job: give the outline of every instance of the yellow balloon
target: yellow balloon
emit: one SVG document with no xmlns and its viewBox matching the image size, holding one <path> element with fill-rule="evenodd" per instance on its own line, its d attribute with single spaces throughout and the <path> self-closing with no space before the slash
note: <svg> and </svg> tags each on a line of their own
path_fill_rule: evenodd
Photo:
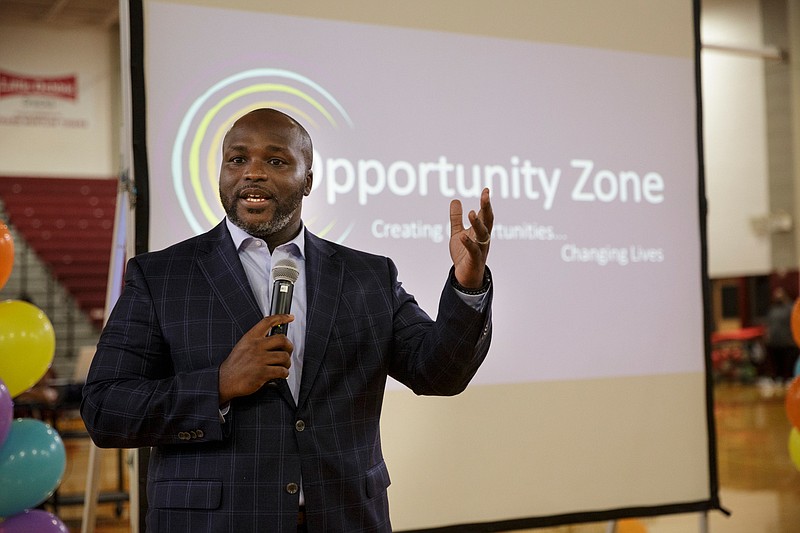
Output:
<svg viewBox="0 0 800 533">
<path fill-rule="evenodd" d="M 800 432 L 797 428 L 793 427 L 789 434 L 789 457 L 792 461 L 792 463 L 797 470 L 800 470 Z"/>
<path fill-rule="evenodd" d="M 792 427 L 789 435 L 788 446 L 790 458 L 792 462 L 796 469 L 800 471 L 800 431 L 796 427 Z"/>
<path fill-rule="evenodd" d="M 20 300 L 5 300 L 0 303 L 0 377 L 6 384 L 12 398 L 27 390 L 39 381 L 46 373 L 52 362 L 55 351 L 55 336 L 52 324 L 44 312 L 34 305 Z"/>
</svg>

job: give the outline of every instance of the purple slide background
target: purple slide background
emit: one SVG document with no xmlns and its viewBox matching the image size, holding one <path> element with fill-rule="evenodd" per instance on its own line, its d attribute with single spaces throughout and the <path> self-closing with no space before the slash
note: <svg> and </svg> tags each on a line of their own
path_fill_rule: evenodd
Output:
<svg viewBox="0 0 800 533">
<path fill-rule="evenodd" d="M 244 106 L 264 102 L 289 103 L 315 119 L 307 125 L 316 147 L 315 188 L 304 207 L 305 222 L 315 233 L 333 227 L 326 237 L 394 258 L 405 286 L 432 315 L 450 262 L 447 248 L 449 195 L 441 192 L 438 179 L 430 178 L 425 196 L 416 189 L 402 197 L 385 189 L 360 206 L 356 188 L 328 203 L 329 185 L 325 164 L 331 159 L 378 160 L 385 169 L 400 160 L 415 168 L 441 159 L 464 166 L 469 177 L 473 166 L 500 165 L 512 172 L 512 158 L 562 175 L 548 208 L 540 182 L 532 181 L 539 198 L 516 198 L 496 182 L 492 189 L 497 225 L 541 228 L 543 232 L 522 240 L 496 227 L 489 262 L 495 277 L 494 338 L 491 352 L 475 383 L 501 383 L 699 372 L 704 368 L 693 60 L 595 49 L 149 2 L 145 20 L 151 209 L 150 249 L 161 248 L 196 233 L 187 221 L 173 185 L 174 153 L 181 159 L 187 176 L 188 142 L 175 144 L 181 125 L 193 104 L 223 79 L 256 69 L 285 69 L 314 81 L 340 103 L 352 125 L 329 103 L 317 98 L 338 122 L 334 128 L 307 102 L 289 93 L 252 94 L 226 102 L 225 97 L 259 84 L 280 83 L 307 90 L 294 81 L 251 77 L 225 87 L 204 100 L 188 130 L 191 139 L 203 116 L 215 114 L 208 131 L 217 131 Z M 659 175 L 664 183 L 661 202 L 579 201 L 571 197 L 582 171 L 572 160 L 593 160 L 594 171 Z M 650 249 L 654 260 L 601 265 L 594 261 L 564 261 L 564 246 L 585 249 Z M 446 240 L 374 237 L 375 220 L 391 223 L 443 225 Z M 223 214 L 216 202 L 215 182 L 219 146 L 203 140 L 200 181 L 219 221 Z M 477 197 L 462 198 L 467 209 L 478 208 Z M 609 187 L 611 173 L 603 172 L 602 187 Z M 205 165 L 210 153 L 214 161 L 210 177 Z"/>
</svg>

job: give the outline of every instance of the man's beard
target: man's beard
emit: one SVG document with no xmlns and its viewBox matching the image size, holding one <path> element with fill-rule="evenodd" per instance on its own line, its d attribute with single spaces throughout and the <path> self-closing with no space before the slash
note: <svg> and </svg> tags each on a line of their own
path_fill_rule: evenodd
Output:
<svg viewBox="0 0 800 533">
<path fill-rule="evenodd" d="M 300 208 L 304 194 L 303 189 L 298 189 L 295 194 L 282 200 L 276 200 L 275 211 L 271 219 L 258 222 L 249 222 L 241 219 L 238 214 L 237 206 L 238 194 L 234 194 L 228 201 L 220 195 L 221 200 L 227 216 L 232 223 L 252 236 L 265 239 L 269 236 L 286 228 L 289 224 L 295 212 Z"/>
</svg>

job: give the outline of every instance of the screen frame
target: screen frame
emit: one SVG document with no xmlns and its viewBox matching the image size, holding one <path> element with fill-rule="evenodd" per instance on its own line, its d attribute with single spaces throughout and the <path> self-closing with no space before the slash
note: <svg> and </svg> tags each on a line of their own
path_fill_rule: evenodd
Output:
<svg viewBox="0 0 800 533">
<path fill-rule="evenodd" d="M 537 516 L 496 521 L 463 524 L 405 531 L 499 531 L 552 526 L 694 512 L 723 511 L 719 497 L 718 468 L 716 454 L 716 432 L 713 405 L 713 377 L 711 371 L 711 334 L 714 325 L 711 313 L 710 282 L 708 273 L 707 228 L 707 203 L 705 195 L 705 184 L 700 53 L 700 0 L 692 0 L 694 48 L 696 120 L 698 211 L 701 262 L 700 267 L 704 324 L 706 403 L 709 479 L 708 498 L 671 504 L 639 507 L 624 507 L 599 511 L 588 511 L 546 516 Z M 130 85 L 132 115 L 125 127 L 130 130 L 131 169 L 126 169 L 133 177 L 135 204 L 134 237 L 136 254 L 147 252 L 150 232 L 149 175 L 147 148 L 147 131 L 146 110 L 144 0 L 120 0 L 120 9 L 127 11 L 130 29 L 128 33 L 129 43 L 123 43 L 123 50 L 129 50 L 128 66 L 123 56 L 123 86 Z M 147 505 L 144 488 L 139 487 L 140 501 L 139 510 L 140 524 L 144 524 Z M 139 460 L 139 483 L 144 484 L 147 477 L 147 460 Z M 149 449 L 141 449 L 140 458 L 149 456 Z M 121 32 L 122 39 L 127 35 Z"/>
</svg>

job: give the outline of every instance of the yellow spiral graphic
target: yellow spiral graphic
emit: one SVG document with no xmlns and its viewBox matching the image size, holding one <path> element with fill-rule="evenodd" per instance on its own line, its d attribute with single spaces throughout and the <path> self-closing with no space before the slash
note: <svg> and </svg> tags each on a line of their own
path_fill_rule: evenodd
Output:
<svg viewBox="0 0 800 533">
<path fill-rule="evenodd" d="M 348 114 L 335 98 L 320 85 L 308 78 L 290 70 L 269 68 L 246 70 L 222 79 L 195 100 L 184 115 L 178 130 L 172 152 L 171 165 L 173 187 L 181 210 L 194 233 L 201 233 L 216 224 L 224 215 L 218 194 L 217 184 L 222 140 L 235 120 L 248 112 L 259 108 L 270 107 L 291 115 L 312 130 L 328 127 L 337 129 L 343 126 L 352 128 L 353 124 Z"/>
</svg>

